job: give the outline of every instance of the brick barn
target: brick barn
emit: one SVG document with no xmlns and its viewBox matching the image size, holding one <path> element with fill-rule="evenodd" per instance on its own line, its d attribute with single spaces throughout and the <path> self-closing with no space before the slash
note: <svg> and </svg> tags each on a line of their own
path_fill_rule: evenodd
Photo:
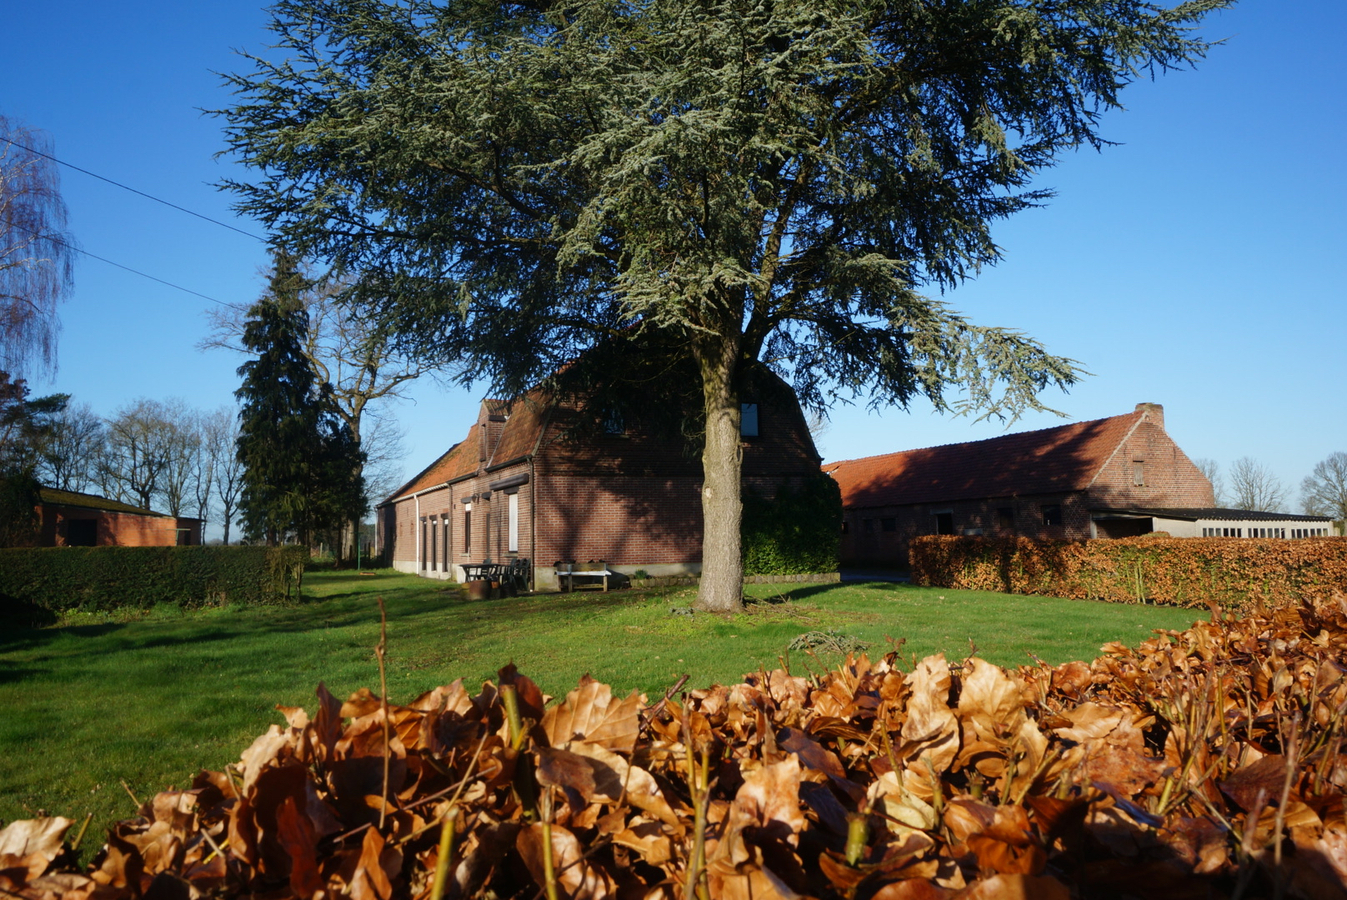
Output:
<svg viewBox="0 0 1347 900">
<path fill-rule="evenodd" d="M 490 560 L 499 564 L 520 557 L 530 561 L 534 588 L 551 589 L 557 586 L 555 562 L 603 560 L 613 570 L 628 575 L 641 569 L 652 576 L 699 573 L 701 564 L 701 468 L 699 447 L 615 418 L 595 423 L 572 403 L 550 401 L 538 390 L 511 404 L 486 399 L 466 437 L 377 507 L 379 546 L 396 569 L 432 578 L 463 580 L 462 564 Z M 743 404 L 743 482 L 773 496 L 777 487 L 815 477 L 821 461 L 793 392 L 773 375 L 755 393 L 758 403 Z"/>
<path fill-rule="evenodd" d="M 1203 510 L 1216 513 L 1212 485 L 1165 432 L 1163 408 L 1159 404 L 1141 403 L 1129 414 L 983 440 L 830 463 L 823 467 L 841 486 L 844 512 L 841 554 L 844 563 L 906 565 L 908 540 L 924 533 L 1076 539 L 1135 536 L 1155 530 L 1153 519 L 1166 512 Z"/>
<path fill-rule="evenodd" d="M 200 519 L 167 515 L 104 497 L 71 491 L 41 488 L 39 508 L 39 546 L 154 546 L 199 545 L 202 541 L 202 524 Z"/>
</svg>

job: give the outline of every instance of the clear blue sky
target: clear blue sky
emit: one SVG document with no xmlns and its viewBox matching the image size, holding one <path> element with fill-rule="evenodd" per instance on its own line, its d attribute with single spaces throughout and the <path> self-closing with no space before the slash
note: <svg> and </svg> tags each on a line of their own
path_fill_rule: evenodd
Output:
<svg viewBox="0 0 1347 900">
<path fill-rule="evenodd" d="M 1006 261 L 945 298 L 976 321 L 1021 329 L 1094 373 L 1069 394 L 1044 398 L 1069 417 L 1025 416 L 1015 430 L 1125 413 L 1142 400 L 1165 405 L 1168 430 L 1189 455 L 1229 463 L 1247 454 L 1269 465 L 1298 498 L 1298 484 L 1318 460 L 1347 447 L 1347 313 L 1342 263 L 1347 256 L 1347 179 L 1343 163 L 1347 132 L 1347 4 L 1340 0 L 1249 0 L 1211 20 L 1208 36 L 1228 39 L 1198 68 L 1135 85 L 1122 95 L 1128 110 L 1107 119 L 1105 135 L 1122 146 L 1073 154 L 1041 180 L 1059 192 L 1049 205 L 1002 224 L 996 234 Z M 266 12 L 239 0 L 115 4 L 50 0 L 7 8 L 0 45 L 0 113 L 49 133 L 60 159 L 250 231 L 258 227 L 235 218 L 214 183 L 229 173 L 218 119 L 200 113 L 231 102 L 217 73 L 246 67 L 233 51 L 264 49 Z M 78 265 L 74 297 L 63 308 L 59 375 L 37 391 L 67 391 L 105 415 L 138 397 L 178 397 L 204 409 L 232 403 L 240 359 L 222 351 L 199 352 L 210 302 L 85 257 Z M 260 293 L 261 243 L 187 216 L 65 168 L 60 175 L 74 233 L 85 250 L 225 302 L 249 302 Z M 819 448 L 831 460 L 996 436 L 1005 426 L 934 415 L 926 405 L 874 415 L 861 406 L 837 409 Z M 480 396 L 426 382 L 395 413 L 408 431 L 406 471 L 413 474 L 465 434 Z"/>
</svg>

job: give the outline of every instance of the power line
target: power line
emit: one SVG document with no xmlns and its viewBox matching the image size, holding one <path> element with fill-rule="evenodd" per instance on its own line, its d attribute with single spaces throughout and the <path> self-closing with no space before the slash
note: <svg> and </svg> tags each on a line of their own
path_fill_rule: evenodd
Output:
<svg viewBox="0 0 1347 900">
<path fill-rule="evenodd" d="M 19 228 L 42 240 L 47 240 L 73 251 L 164 285 L 204 299 L 222 306 L 231 306 L 228 303 L 130 267 L 92 253 L 51 234 L 44 234 L 13 222 L 5 222 L 6 227 Z"/>
<path fill-rule="evenodd" d="M 262 242 L 266 242 L 265 238 L 213 218 L 159 198 L 88 170 L 61 160 L 54 156 L 19 143 L 0 134 L 0 139 L 20 149 L 47 159 L 143 197 L 241 234 Z"/>
</svg>

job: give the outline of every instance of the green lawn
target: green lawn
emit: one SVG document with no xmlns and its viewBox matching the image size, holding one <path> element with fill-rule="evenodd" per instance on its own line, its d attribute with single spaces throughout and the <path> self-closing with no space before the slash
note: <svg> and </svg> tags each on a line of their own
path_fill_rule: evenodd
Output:
<svg viewBox="0 0 1347 900">
<path fill-rule="evenodd" d="M 923 588 L 883 583 L 852 585 L 751 585 L 749 612 L 733 617 L 672 615 L 671 608 L 691 605 L 694 589 L 539 596 L 469 603 L 457 588 L 385 571 L 376 574 L 310 573 L 305 580 L 304 603 L 286 607 L 162 610 L 129 620 L 77 619 L 40 631 L 5 629 L 0 643 L 0 822 L 47 812 L 78 818 L 91 811 L 98 827 L 135 812 L 122 781 L 141 799 L 172 784 L 182 786 L 200 768 L 222 768 L 279 717 L 276 704 L 313 707 L 313 691 L 321 680 L 340 698 L 365 685 L 377 690 L 378 595 L 387 602 L 389 698 L 398 703 L 459 677 L 473 687 L 511 660 L 552 695 L 563 695 L 587 671 L 622 692 L 635 688 L 656 696 L 687 672 L 690 688 L 738 680 L 744 672 L 777 667 L 783 657 L 798 674 L 838 660 L 787 652 L 787 644 L 804 632 L 835 629 L 868 641 L 875 656 L 889 649 L 888 638 L 905 639 L 904 658 L 943 651 L 954 659 L 968 655 L 970 638 L 982 657 L 1004 666 L 1029 662 L 1029 651 L 1051 663 L 1096 656 L 1100 645 L 1112 639 L 1135 645 L 1157 628 L 1186 628 L 1198 615 L 1194 611 Z"/>
</svg>

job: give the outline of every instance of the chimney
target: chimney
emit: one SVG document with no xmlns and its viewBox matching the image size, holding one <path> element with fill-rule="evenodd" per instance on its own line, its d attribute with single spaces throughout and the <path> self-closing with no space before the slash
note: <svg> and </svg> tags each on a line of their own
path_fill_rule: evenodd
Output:
<svg viewBox="0 0 1347 900">
<path fill-rule="evenodd" d="M 1149 414 L 1150 418 L 1163 430 L 1165 426 L 1163 405 L 1156 403 L 1148 403 L 1144 402 L 1136 404 L 1135 411 Z"/>
</svg>

